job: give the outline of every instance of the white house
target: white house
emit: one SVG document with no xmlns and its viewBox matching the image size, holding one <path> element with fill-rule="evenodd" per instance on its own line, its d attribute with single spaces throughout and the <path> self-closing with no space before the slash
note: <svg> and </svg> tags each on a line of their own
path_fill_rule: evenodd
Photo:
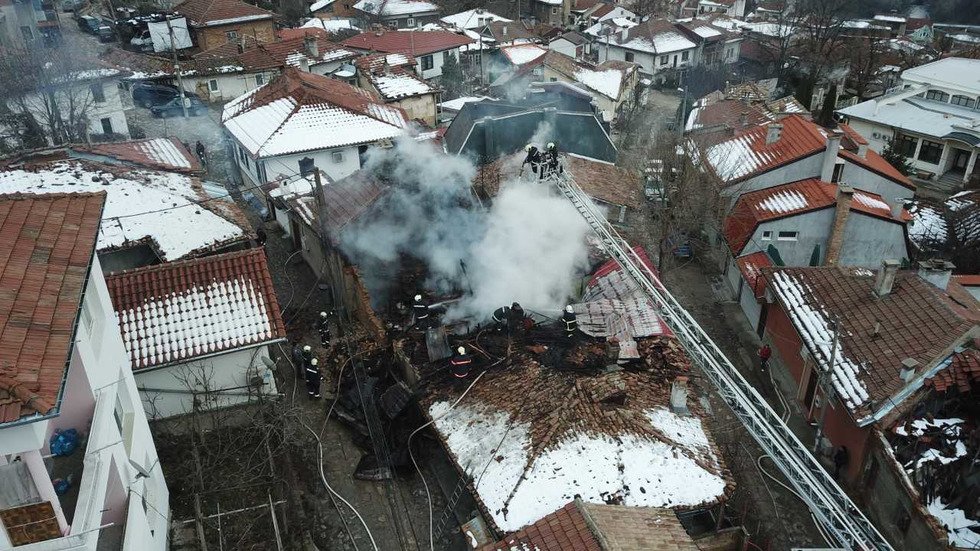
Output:
<svg viewBox="0 0 980 551">
<path fill-rule="evenodd" d="M 953 57 L 905 70 L 901 76 L 901 89 L 881 97 L 840 110 L 840 114 L 847 118 L 851 127 L 867 140 L 871 148 L 880 153 L 890 144 L 907 158 L 914 168 L 918 179 L 943 191 L 954 191 L 963 188 L 972 175 L 980 174 L 980 164 L 976 161 L 980 150 L 980 84 L 973 75 L 980 73 L 980 60 Z"/>
<path fill-rule="evenodd" d="M 254 187 L 306 172 L 301 163 L 307 159 L 336 180 L 348 175 L 361 168 L 363 156 L 371 145 L 385 143 L 405 133 L 409 123 L 404 111 L 381 101 L 369 92 L 328 77 L 308 73 L 289 67 L 278 77 L 262 88 L 231 101 L 224 108 L 222 123 L 233 144 L 237 164 L 246 185 Z"/>
<path fill-rule="evenodd" d="M 591 54 L 591 43 L 585 36 L 573 31 L 569 31 L 551 40 L 548 44 L 549 49 L 563 54 L 576 59 L 583 59 Z"/>
<path fill-rule="evenodd" d="M 272 344 L 285 340 L 285 331 L 263 248 L 252 249 L 131 270 L 108 277 L 106 281 L 120 332 L 133 366 L 136 382 L 147 416 L 153 419 L 166 418 L 198 411 L 241 405 L 277 395 L 277 389 L 270 361 Z"/>
<path fill-rule="evenodd" d="M 0 265 L 0 297 L 3 321 L 0 325 L 0 339 L 4 344 L 4 368 L 0 380 L 0 525 L 0 548 L 33 551 L 120 549 L 127 551 L 165 551 L 168 547 L 169 493 L 145 415 L 141 409 L 131 366 L 116 325 L 95 247 L 106 193 L 61 193 L 46 195 L 0 195 L 0 225 L 4 230 L 0 253 L 7 261 Z M 77 431 L 76 448 L 70 456 L 59 455 L 60 445 L 52 446 L 52 437 L 62 430 L 69 439 L 71 430 Z"/>
<path fill-rule="evenodd" d="M 353 6 L 354 10 L 362 13 L 361 19 L 369 21 L 378 20 L 392 27 L 399 28 L 412 28 L 430 23 L 438 22 L 439 5 L 425 0 L 361 0 Z"/>
<path fill-rule="evenodd" d="M 479 30 L 491 23 L 496 22 L 503 22 L 508 23 L 513 21 L 481 8 L 476 8 L 443 17 L 439 20 L 445 24 L 459 30 Z"/>
<path fill-rule="evenodd" d="M 621 30 L 619 34 L 610 36 L 597 42 L 599 57 L 601 61 L 616 60 L 637 63 L 644 74 L 655 75 L 664 71 L 684 69 L 695 65 L 695 55 L 699 46 L 689 39 L 670 22 L 660 19 L 651 19 L 632 28 Z"/>
<path fill-rule="evenodd" d="M 701 15 L 717 13 L 722 13 L 731 17 L 742 18 L 745 16 L 746 0 L 699 0 L 697 3 L 697 15 Z"/>
</svg>

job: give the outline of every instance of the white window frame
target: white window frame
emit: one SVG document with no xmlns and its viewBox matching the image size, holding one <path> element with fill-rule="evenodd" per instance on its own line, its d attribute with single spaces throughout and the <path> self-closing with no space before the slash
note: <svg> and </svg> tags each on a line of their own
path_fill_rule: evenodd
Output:
<svg viewBox="0 0 980 551">
<path fill-rule="evenodd" d="M 217 80 L 218 79 L 210 79 L 208 82 L 208 88 L 210 92 L 216 92 L 220 91 L 219 84 Z"/>
<path fill-rule="evenodd" d="M 778 241 L 798 241 L 799 233 L 798 231 L 790 231 L 779 231 L 776 237 Z M 782 234 L 787 234 L 785 236 Z"/>
<path fill-rule="evenodd" d="M 257 86 L 258 86 L 264 85 L 264 74 L 256 74 L 255 77 L 255 81 Z"/>
<path fill-rule="evenodd" d="M 415 18 L 412 17 L 408 17 L 406 21 L 406 27 L 411 28 L 415 26 Z"/>
<path fill-rule="evenodd" d="M 770 230 L 764 230 L 762 233 L 761 240 L 768 241 L 772 240 L 773 232 Z"/>
<path fill-rule="evenodd" d="M 331 154 L 332 161 L 336 164 L 340 164 L 343 163 L 344 159 L 343 151 L 332 151 Z"/>
<path fill-rule="evenodd" d="M 664 55 L 660 56 L 660 66 L 665 66 L 669 64 L 669 60 L 670 56 L 668 55 Z"/>
<path fill-rule="evenodd" d="M 238 31 L 228 31 L 224 34 L 226 34 L 226 39 L 229 41 L 239 38 L 239 34 Z"/>
</svg>

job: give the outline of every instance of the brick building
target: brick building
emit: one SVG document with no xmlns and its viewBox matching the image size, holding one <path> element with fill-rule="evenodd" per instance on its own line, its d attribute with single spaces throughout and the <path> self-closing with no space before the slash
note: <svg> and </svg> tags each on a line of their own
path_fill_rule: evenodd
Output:
<svg viewBox="0 0 980 551">
<path fill-rule="evenodd" d="M 187 16 L 188 22 L 196 46 L 201 50 L 209 50 L 242 36 L 250 36 L 260 42 L 271 42 L 276 39 L 274 19 L 275 14 L 239 0 L 187 0 L 174 7 L 175 11 Z"/>
</svg>

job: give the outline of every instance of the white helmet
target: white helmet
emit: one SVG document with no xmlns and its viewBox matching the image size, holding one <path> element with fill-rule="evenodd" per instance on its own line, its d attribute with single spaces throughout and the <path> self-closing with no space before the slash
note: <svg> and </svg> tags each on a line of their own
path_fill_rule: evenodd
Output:
<svg viewBox="0 0 980 551">
<path fill-rule="evenodd" d="M 414 297 L 415 302 L 416 301 L 421 301 L 422 299 L 422 295 L 418 294 Z"/>
<path fill-rule="evenodd" d="M 525 149 L 526 152 L 530 152 L 532 148 L 532 146 L 531 144 L 527 144 L 524 149 Z"/>
<path fill-rule="evenodd" d="M 311 346 L 309 345 L 307 345 L 303 347 L 303 351 L 306 352 L 310 352 L 311 350 Z"/>
<path fill-rule="evenodd" d="M 573 313 L 573 308 L 571 305 L 567 305 L 565 308 L 565 312 L 569 313 Z"/>
<path fill-rule="evenodd" d="M 327 312 L 323 311 L 320 312 L 320 317 L 323 318 L 327 318 L 328 316 Z"/>
<path fill-rule="evenodd" d="M 461 346 L 457 348 L 457 352 L 461 355 L 464 355 L 466 352 L 465 347 Z"/>
<path fill-rule="evenodd" d="M 553 149 L 555 148 L 555 144 L 553 142 L 549 142 L 547 145 L 548 149 Z"/>
<path fill-rule="evenodd" d="M 312 358 L 311 361 L 311 365 L 315 366 L 318 365 L 318 359 L 316 358 Z"/>
</svg>

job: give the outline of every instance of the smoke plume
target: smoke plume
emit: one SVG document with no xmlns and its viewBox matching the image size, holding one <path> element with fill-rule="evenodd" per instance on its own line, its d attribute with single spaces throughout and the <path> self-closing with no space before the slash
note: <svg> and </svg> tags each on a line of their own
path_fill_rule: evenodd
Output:
<svg viewBox="0 0 980 551">
<path fill-rule="evenodd" d="M 445 155 L 428 144 L 408 139 L 397 142 L 394 148 L 371 150 L 365 169 L 390 180 L 391 192 L 385 201 L 342 233 L 342 249 L 360 268 L 376 306 L 384 303 L 397 274 L 400 255 L 409 255 L 425 263 L 430 274 L 425 289 L 440 293 L 463 291 L 463 298 L 452 306 L 446 317 L 485 319 L 498 307 L 516 301 L 531 309 L 550 310 L 560 308 L 573 289 L 576 278 L 584 272 L 587 263 L 586 224 L 566 199 L 549 195 L 547 188 L 536 182 L 513 181 L 505 182 L 488 210 L 472 194 L 471 185 L 477 170 L 466 158 Z"/>
</svg>

